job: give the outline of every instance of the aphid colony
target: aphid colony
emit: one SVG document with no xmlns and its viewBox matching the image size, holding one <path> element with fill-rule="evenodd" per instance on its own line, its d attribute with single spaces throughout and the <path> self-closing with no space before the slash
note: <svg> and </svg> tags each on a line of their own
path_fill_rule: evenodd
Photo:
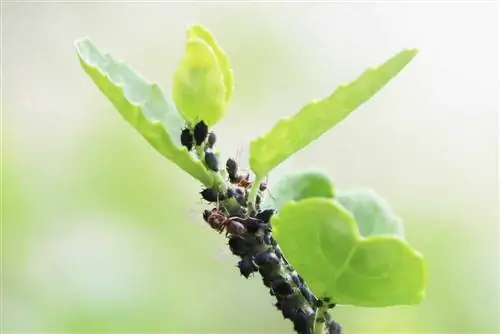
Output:
<svg viewBox="0 0 500 334">
<path fill-rule="evenodd" d="M 227 191 L 223 192 L 212 188 L 203 189 L 200 193 L 203 199 L 215 206 L 210 210 L 204 210 L 203 218 L 210 227 L 219 233 L 226 232 L 229 247 L 232 253 L 240 258 L 237 266 L 242 276 L 249 278 L 253 273 L 260 272 L 264 285 L 270 289 L 270 294 L 276 298 L 275 306 L 281 311 L 284 318 L 292 321 L 294 328 L 297 333 L 309 334 L 315 314 L 315 309 L 326 303 L 330 308 L 336 305 L 327 300 L 323 302 L 316 299 L 304 281 L 291 266 L 284 257 L 277 243 L 272 236 L 271 217 L 276 212 L 272 209 L 260 210 L 260 201 L 262 194 L 267 188 L 265 183 L 259 184 L 259 192 L 256 199 L 256 212 L 252 213 L 247 211 L 248 192 L 252 185 L 250 173 L 239 173 L 237 161 L 231 158 L 226 161 L 225 168 Z M 183 129 L 181 135 L 181 142 L 190 152 L 195 147 L 198 157 L 203 151 L 203 160 L 206 167 L 216 173 L 220 172 L 218 157 L 214 152 L 216 141 L 216 136 L 214 132 L 209 132 L 208 126 L 202 120 L 191 129 L 187 128 Z M 238 210 L 228 210 L 228 202 L 232 199 L 236 200 L 231 204 L 238 206 Z"/>
<path fill-rule="evenodd" d="M 209 188 L 204 189 L 201 193 L 203 199 L 211 203 L 217 203 L 231 198 L 235 198 L 237 202 L 241 207 L 244 212 L 246 210 L 248 197 L 248 192 L 252 185 L 250 177 L 250 173 L 239 173 L 237 161 L 229 157 L 226 163 L 225 170 L 228 180 L 229 185 L 227 192 L 223 193 L 215 189 Z M 196 148 L 200 148 L 203 153 L 202 159 L 206 167 L 215 173 L 220 172 L 220 165 L 217 156 L 214 151 L 217 138 L 215 132 L 209 132 L 208 127 L 204 121 L 199 121 L 191 130 L 188 126 L 181 131 L 181 143 L 189 152 Z M 256 200 L 257 211 L 260 204 L 262 194 L 267 188 L 266 183 L 262 182 L 259 186 L 259 193 Z"/>
</svg>

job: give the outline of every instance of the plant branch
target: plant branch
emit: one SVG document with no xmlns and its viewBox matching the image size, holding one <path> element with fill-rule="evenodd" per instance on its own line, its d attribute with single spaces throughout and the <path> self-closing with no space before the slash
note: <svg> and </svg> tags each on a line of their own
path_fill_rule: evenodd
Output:
<svg viewBox="0 0 500 334">
<path fill-rule="evenodd" d="M 205 210 L 203 217 L 212 228 L 220 233 L 225 229 L 229 247 L 232 253 L 240 258 L 237 265 L 242 276 L 248 278 L 259 272 L 264 285 L 269 289 L 269 293 L 276 298 L 275 306 L 282 314 L 285 319 L 289 319 L 293 324 L 294 331 L 299 334 L 342 334 L 341 326 L 333 320 L 326 309 L 319 307 L 324 304 L 313 295 L 307 284 L 286 259 L 283 254 L 277 242 L 273 237 L 270 219 L 275 210 L 268 209 L 262 212 L 256 202 L 261 179 L 256 178 L 251 188 L 247 193 L 246 206 L 236 202 L 233 197 L 223 201 L 220 209 Z M 219 177 L 214 187 L 221 189 L 227 189 L 228 185 L 222 178 L 218 172 Z M 238 207 L 236 211 L 234 205 Z"/>
</svg>

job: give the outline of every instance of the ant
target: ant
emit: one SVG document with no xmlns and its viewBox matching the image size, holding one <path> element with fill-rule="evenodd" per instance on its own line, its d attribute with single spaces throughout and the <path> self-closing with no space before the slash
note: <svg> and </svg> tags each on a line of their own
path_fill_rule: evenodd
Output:
<svg viewBox="0 0 500 334">
<path fill-rule="evenodd" d="M 227 217 L 216 208 L 213 208 L 211 211 L 207 210 L 204 211 L 203 216 L 204 220 L 214 229 L 220 233 L 226 230 L 226 236 L 230 234 L 242 236 L 248 232 L 246 228 L 240 220 L 242 218 L 234 217 Z"/>
<path fill-rule="evenodd" d="M 229 158 L 226 163 L 226 169 L 230 183 L 235 184 L 240 187 L 246 189 L 250 188 L 252 186 L 252 182 L 250 179 L 250 173 L 242 174 L 238 174 L 238 165 L 235 159 Z M 266 190 L 267 186 L 266 182 L 261 182 L 258 189 L 262 192 Z"/>
</svg>

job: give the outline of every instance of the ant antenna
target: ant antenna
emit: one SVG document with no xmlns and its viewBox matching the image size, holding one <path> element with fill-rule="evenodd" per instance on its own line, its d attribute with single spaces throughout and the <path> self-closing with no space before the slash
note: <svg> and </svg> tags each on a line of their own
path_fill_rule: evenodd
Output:
<svg viewBox="0 0 500 334">
<path fill-rule="evenodd" d="M 274 196 L 272 194 L 270 190 L 268 179 L 269 179 L 269 174 L 266 175 L 266 180 L 267 192 L 273 201 L 276 202 L 276 200 Z"/>
</svg>

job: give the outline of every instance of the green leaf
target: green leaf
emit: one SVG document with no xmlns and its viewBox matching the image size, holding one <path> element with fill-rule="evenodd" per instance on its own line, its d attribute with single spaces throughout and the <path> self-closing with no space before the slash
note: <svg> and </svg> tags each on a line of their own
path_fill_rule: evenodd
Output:
<svg viewBox="0 0 500 334">
<path fill-rule="evenodd" d="M 305 171 L 307 172 L 295 173 L 286 175 L 280 178 L 278 182 L 270 187 L 272 190 L 272 196 L 267 196 L 263 206 L 271 207 L 279 211 L 281 207 L 290 201 L 296 201 L 307 198 L 314 197 L 321 197 L 332 198 L 335 194 L 335 188 L 326 174 L 318 171 Z"/>
<path fill-rule="evenodd" d="M 314 197 L 295 202 L 289 202 L 281 208 L 280 212 L 271 219 L 275 237 L 288 260 L 306 281 L 316 296 L 332 298 L 338 304 L 372 307 L 418 304 L 423 298 L 427 280 L 426 267 L 423 257 L 402 239 L 393 236 L 377 235 L 364 238 L 360 235 L 354 218 L 347 210 L 333 200 L 328 198 Z"/>
<path fill-rule="evenodd" d="M 401 218 L 396 215 L 385 200 L 372 189 L 362 188 L 344 191 L 338 191 L 335 198 L 341 205 L 351 212 L 356 220 L 361 236 L 380 235 L 391 235 L 404 238 L 404 230 Z"/>
<path fill-rule="evenodd" d="M 95 46 L 91 40 L 86 38 L 75 42 L 76 50 L 82 67 L 98 87 L 111 102 L 122 116 L 161 154 L 208 187 L 214 185 L 214 178 L 211 173 L 180 144 L 180 134 L 185 122 L 178 113 L 173 103 L 166 98 L 157 84 L 148 83 L 127 64 L 114 59 L 108 54 L 104 54 Z"/>
<path fill-rule="evenodd" d="M 181 60 L 174 74 L 173 81 L 173 98 L 180 112 L 187 122 L 193 125 L 202 120 L 209 126 L 216 124 L 225 114 L 226 107 L 233 90 L 233 76 L 227 56 L 217 44 L 211 33 L 200 25 L 194 25 L 188 29 L 184 55 Z"/>
<path fill-rule="evenodd" d="M 377 68 L 368 70 L 350 84 L 338 87 L 331 95 L 321 100 L 309 103 L 296 114 L 290 118 L 281 120 L 266 134 L 253 140 L 250 145 L 250 165 L 255 174 L 261 179 L 273 169 L 289 157 L 309 144 L 340 122 L 354 110 L 370 98 L 383 87 L 409 63 L 417 53 L 417 49 L 408 49 L 402 51 Z"/>
<path fill-rule="evenodd" d="M 218 44 L 216 40 L 210 31 L 202 26 L 198 24 L 192 26 L 187 30 L 187 34 L 188 38 L 192 38 L 197 37 L 203 39 L 211 47 L 214 52 L 216 56 L 221 70 L 224 77 L 224 81 L 226 90 L 226 103 L 229 103 L 234 89 L 234 78 L 233 71 L 231 68 L 228 56 L 226 54 Z"/>
</svg>

